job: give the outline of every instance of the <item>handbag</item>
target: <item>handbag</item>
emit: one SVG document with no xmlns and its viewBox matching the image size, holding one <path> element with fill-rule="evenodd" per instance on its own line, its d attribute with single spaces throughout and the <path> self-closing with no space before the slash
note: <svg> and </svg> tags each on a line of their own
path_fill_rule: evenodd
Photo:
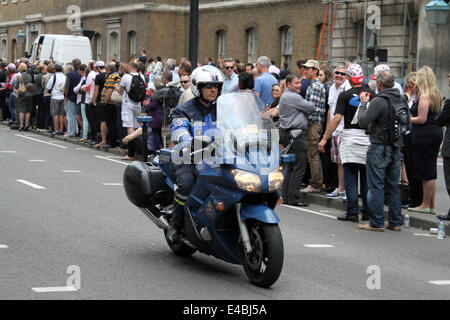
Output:
<svg viewBox="0 0 450 320">
<path fill-rule="evenodd" d="M 114 89 L 112 94 L 111 97 L 111 101 L 114 103 L 121 103 L 122 101 L 122 97 L 119 92 L 115 89 Z"/>
<path fill-rule="evenodd" d="M 21 95 L 27 92 L 27 90 L 22 77 L 21 75 L 18 79 L 19 83 L 18 88 L 16 92 L 17 92 L 17 94 Z"/>
</svg>

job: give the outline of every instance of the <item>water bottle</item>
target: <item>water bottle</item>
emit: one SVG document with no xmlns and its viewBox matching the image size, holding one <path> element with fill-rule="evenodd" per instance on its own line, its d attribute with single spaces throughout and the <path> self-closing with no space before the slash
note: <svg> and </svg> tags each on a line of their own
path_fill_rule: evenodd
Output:
<svg viewBox="0 0 450 320">
<path fill-rule="evenodd" d="M 441 220 L 438 227 L 438 238 L 439 240 L 443 240 L 445 236 L 445 226 L 443 221 Z"/>
<path fill-rule="evenodd" d="M 410 226 L 410 217 L 408 213 L 406 213 L 404 217 L 404 226 L 405 228 L 409 228 Z"/>
</svg>

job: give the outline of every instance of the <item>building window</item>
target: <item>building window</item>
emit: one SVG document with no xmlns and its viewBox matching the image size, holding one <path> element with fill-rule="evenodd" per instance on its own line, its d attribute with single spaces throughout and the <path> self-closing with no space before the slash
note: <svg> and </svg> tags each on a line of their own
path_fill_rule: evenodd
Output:
<svg viewBox="0 0 450 320">
<path fill-rule="evenodd" d="M 14 60 L 18 58 L 17 49 L 17 43 L 16 39 L 14 39 L 12 40 L 11 53 L 12 59 L 10 60 Z"/>
<path fill-rule="evenodd" d="M 8 40 L 4 39 L 1 41 L 0 52 L 0 58 L 6 59 L 8 58 L 7 55 L 8 57 L 7 50 L 7 41 Z"/>
<path fill-rule="evenodd" d="M 119 62 L 120 59 L 120 51 L 119 36 L 117 32 L 112 32 L 110 35 L 110 58 L 112 58 Z"/>
<path fill-rule="evenodd" d="M 222 30 L 220 30 L 217 32 L 218 50 L 218 57 L 221 58 L 225 59 L 227 55 L 227 44 L 226 31 Z"/>
<path fill-rule="evenodd" d="M 247 30 L 248 48 L 248 63 L 250 63 L 255 64 L 257 59 L 258 38 L 257 28 L 251 28 Z"/>
<path fill-rule="evenodd" d="M 102 60 L 102 37 L 100 34 L 96 34 L 94 37 L 94 56 L 96 61 Z"/>
<path fill-rule="evenodd" d="M 282 59 L 281 64 L 287 63 L 290 67 L 291 66 L 292 58 L 292 27 L 288 26 L 285 26 L 281 28 L 281 45 Z"/>
<path fill-rule="evenodd" d="M 129 41 L 129 53 L 131 58 L 136 58 L 137 56 L 137 36 L 136 32 L 132 31 L 128 33 Z"/>
</svg>

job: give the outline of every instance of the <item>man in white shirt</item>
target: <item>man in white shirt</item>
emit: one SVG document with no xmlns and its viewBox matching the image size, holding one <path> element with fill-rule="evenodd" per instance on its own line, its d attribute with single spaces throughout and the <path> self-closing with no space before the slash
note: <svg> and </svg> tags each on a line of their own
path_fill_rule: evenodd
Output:
<svg viewBox="0 0 450 320">
<path fill-rule="evenodd" d="M 103 65 L 104 67 L 104 63 L 100 61 L 96 62 L 90 62 L 89 67 L 90 71 L 87 77 L 85 86 L 81 89 L 86 92 L 86 97 L 85 101 L 86 105 L 86 112 L 90 128 L 88 144 L 89 143 L 94 145 L 97 138 L 97 132 L 98 120 L 97 120 L 95 107 L 93 104 L 93 99 L 95 88 L 95 79 L 98 74 L 97 69 L 98 66 Z"/>
<path fill-rule="evenodd" d="M 342 119 L 337 129 L 333 132 L 331 140 L 331 158 L 332 162 L 337 164 L 338 170 L 338 175 L 339 185 L 337 189 L 331 193 L 326 195 L 328 196 L 326 197 L 333 198 L 345 196 L 344 171 L 340 156 L 340 145 L 342 134 L 344 127 L 344 119 Z M 333 120 L 339 95 L 343 92 L 351 89 L 351 86 L 347 79 L 347 68 L 344 66 L 339 66 L 335 69 L 334 76 L 334 85 L 330 87 L 328 102 L 329 106 L 328 119 L 328 124 Z"/>
<path fill-rule="evenodd" d="M 67 80 L 65 75 L 62 73 L 63 69 L 61 65 L 55 65 L 55 75 L 51 77 L 47 84 L 46 90 L 47 90 L 51 93 L 50 114 L 54 117 L 55 129 L 55 135 L 63 135 L 64 123 L 64 117 L 66 116 L 64 98 L 65 100 L 65 93 L 64 95 L 65 85 Z"/>
<path fill-rule="evenodd" d="M 142 75 L 138 73 L 138 67 L 136 63 L 130 61 L 129 68 L 130 73 L 123 76 L 118 89 L 123 98 L 122 103 L 122 110 L 121 114 L 123 126 L 125 128 L 127 128 L 128 135 L 132 134 L 139 126 L 137 120 L 141 111 L 141 102 L 136 102 L 130 99 L 128 95 L 130 91 L 132 82 L 134 76 L 140 76 L 145 83 L 145 79 Z"/>
</svg>

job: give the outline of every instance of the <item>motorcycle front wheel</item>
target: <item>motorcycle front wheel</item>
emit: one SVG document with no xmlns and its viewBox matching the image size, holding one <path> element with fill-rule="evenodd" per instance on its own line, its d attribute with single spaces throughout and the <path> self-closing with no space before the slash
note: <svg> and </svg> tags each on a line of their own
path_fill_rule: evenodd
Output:
<svg viewBox="0 0 450 320">
<path fill-rule="evenodd" d="M 267 224 L 256 221 L 248 221 L 247 226 L 249 233 L 252 250 L 249 254 L 246 251 L 244 245 L 241 240 L 241 255 L 243 267 L 250 281 L 255 285 L 263 288 L 267 288 L 274 284 L 278 279 L 282 270 L 284 258 L 284 252 L 283 241 L 280 229 L 278 225 Z"/>
</svg>

